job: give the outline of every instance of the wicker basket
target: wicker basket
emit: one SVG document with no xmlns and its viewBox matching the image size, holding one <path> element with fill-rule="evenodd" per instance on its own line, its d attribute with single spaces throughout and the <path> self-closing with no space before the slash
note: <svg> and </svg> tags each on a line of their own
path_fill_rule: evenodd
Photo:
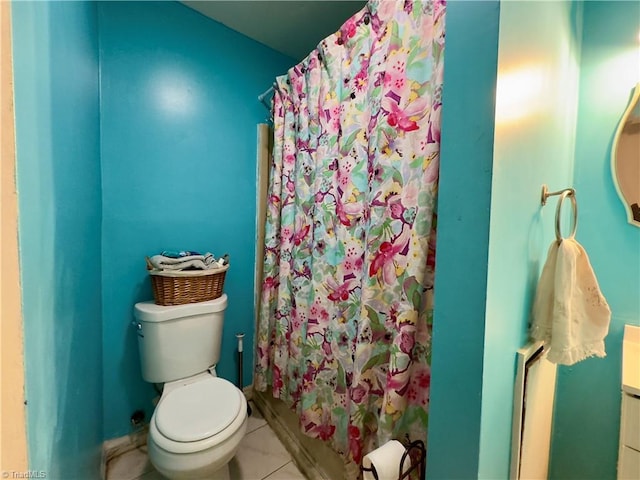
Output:
<svg viewBox="0 0 640 480">
<path fill-rule="evenodd" d="M 217 269 L 188 271 L 167 271 L 154 269 L 147 257 L 147 268 L 149 272 L 156 304 L 165 306 L 186 304 L 206 301 L 218 298 L 222 295 L 225 278 L 229 265 Z"/>
</svg>

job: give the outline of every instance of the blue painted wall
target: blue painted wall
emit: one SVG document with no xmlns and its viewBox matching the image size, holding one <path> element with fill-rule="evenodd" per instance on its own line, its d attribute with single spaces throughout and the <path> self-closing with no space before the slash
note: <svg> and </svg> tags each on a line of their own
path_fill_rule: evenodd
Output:
<svg viewBox="0 0 640 480">
<path fill-rule="evenodd" d="M 99 144 L 99 96 L 97 18 L 95 4 L 84 2 L 16 2 L 12 4 L 17 148 L 17 182 L 19 205 L 19 232 L 25 350 L 29 469 L 45 471 L 49 479 L 98 478 L 102 427 L 101 226 L 101 204 Z"/>
<path fill-rule="evenodd" d="M 428 478 L 508 478 L 509 471 L 516 351 L 526 343 L 530 309 L 537 279 L 553 236 L 554 204 L 542 210 L 539 201 L 542 183 L 556 189 L 573 184 L 573 174 L 581 32 L 581 4 L 566 2 L 450 2 L 447 14 L 447 41 L 439 202 L 438 271 L 436 290 L 428 460 Z"/>
<path fill-rule="evenodd" d="M 270 86 L 275 77 L 296 62 L 217 23 L 176 2 L 107 2 L 98 4 L 100 28 L 103 207 L 103 270 L 104 424 L 106 439 L 129 432 L 129 418 L 134 409 L 143 408 L 150 419 L 154 389 L 143 381 L 140 373 L 137 338 L 130 327 L 134 303 L 153 298 L 143 257 L 167 249 L 186 249 L 230 254 L 231 262 L 224 289 L 229 296 L 229 306 L 226 312 L 222 355 L 217 374 L 234 382 L 237 378 L 235 332 L 247 332 L 246 345 L 252 345 L 254 328 L 253 299 L 256 185 L 256 125 L 268 116 L 256 97 Z M 253 349 L 246 348 L 244 362 L 244 384 L 252 382 Z"/>
<path fill-rule="evenodd" d="M 445 61 L 440 178 L 438 216 L 437 278 L 435 288 L 435 301 L 432 362 L 432 377 L 429 419 L 427 477 L 431 479 L 465 479 L 477 477 L 480 445 L 480 416 L 482 401 L 483 346 L 485 331 L 485 312 L 490 203 L 493 159 L 495 92 L 497 65 L 498 28 L 500 8 L 499 2 L 458 1 L 447 4 L 447 41 Z"/>
<path fill-rule="evenodd" d="M 142 257 L 168 247 L 230 252 L 233 262 L 225 288 L 230 297 L 220 375 L 236 381 L 234 332 L 244 330 L 253 344 L 253 255 L 255 239 L 255 126 L 267 113 L 254 98 L 294 62 L 176 3 L 15 2 L 13 6 L 21 260 L 24 305 L 30 468 L 47 470 L 50 478 L 97 477 L 100 440 L 127 433 L 130 412 L 142 407 L 151 415 L 153 390 L 140 376 L 136 340 L 129 327 L 133 303 L 152 297 Z M 623 323 L 640 323 L 639 306 L 634 294 L 640 287 L 640 229 L 627 225 L 609 173 L 609 154 L 613 132 L 638 74 L 638 5 L 630 2 L 585 2 L 577 134 L 571 92 L 580 26 L 578 3 L 451 2 L 448 7 L 439 231 L 428 478 L 507 478 L 515 350 L 523 343 L 534 283 L 552 234 L 552 208 L 540 211 L 537 202 L 541 182 L 555 189 L 574 180 L 580 203 L 579 241 L 585 246 L 614 313 L 606 360 L 589 360 L 559 372 L 551 477 L 556 478 L 612 478 L 615 474 L 619 412 L 620 346 Z M 540 79 L 554 93 L 541 111 L 515 123 L 504 122 L 501 99 L 494 117 L 495 90 L 513 69 L 529 65 L 546 71 Z M 251 381 L 252 352 L 246 350 L 244 383 Z M 99 13 L 101 92 L 98 86 L 98 36 L 96 9 Z M 498 19 L 500 15 L 501 69 L 498 77 Z M 572 148 L 576 140 L 574 174 Z"/>
<path fill-rule="evenodd" d="M 540 204 L 541 185 L 547 184 L 552 191 L 571 186 L 574 160 L 575 128 L 578 98 L 577 89 L 579 73 L 581 6 L 571 2 L 502 2 L 500 14 L 496 120 L 491 198 L 490 239 L 488 269 L 483 381 L 479 478 L 495 479 L 509 477 L 514 384 L 516 372 L 516 351 L 527 344 L 531 307 L 537 283 L 549 246 L 555 239 L 554 221 L 557 196 L 551 199 L 544 208 Z M 581 227 L 589 221 L 581 218 Z"/>
<path fill-rule="evenodd" d="M 590 359 L 570 367 L 561 367 L 559 373 L 555 417 L 551 478 L 592 479 L 615 478 L 618 448 L 620 409 L 621 346 L 624 323 L 640 325 L 640 303 L 637 298 L 640 287 L 640 228 L 627 224 L 625 212 L 615 190 L 610 169 L 610 155 L 613 136 L 628 102 L 633 86 L 640 81 L 640 4 L 636 2 L 584 1 L 584 32 L 581 64 L 575 171 L 574 179 L 580 206 L 580 222 L 577 238 L 587 251 L 603 292 L 612 310 L 611 326 L 606 342 L 607 357 L 603 359 Z"/>
</svg>

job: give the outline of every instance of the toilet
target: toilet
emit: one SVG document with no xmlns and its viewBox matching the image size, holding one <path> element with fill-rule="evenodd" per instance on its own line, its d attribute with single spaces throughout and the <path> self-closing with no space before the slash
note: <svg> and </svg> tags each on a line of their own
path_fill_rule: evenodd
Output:
<svg viewBox="0 0 640 480">
<path fill-rule="evenodd" d="M 229 480 L 229 462 L 236 452 L 247 428 L 247 404 L 243 393 L 232 383 L 216 376 L 215 367 L 220 358 L 224 314 L 228 297 L 224 294 L 215 300 L 176 306 L 161 306 L 151 302 L 136 303 L 134 310 L 143 380 L 152 383 L 165 383 L 161 397 L 151 418 L 147 443 L 149 459 L 156 469 L 168 479 L 186 479 Z"/>
</svg>

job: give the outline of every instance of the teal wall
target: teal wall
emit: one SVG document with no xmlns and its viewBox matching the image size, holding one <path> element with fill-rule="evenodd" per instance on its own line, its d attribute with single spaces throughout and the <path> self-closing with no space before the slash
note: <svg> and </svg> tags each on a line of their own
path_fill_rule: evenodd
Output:
<svg viewBox="0 0 640 480">
<path fill-rule="evenodd" d="M 130 413 L 142 407 L 150 419 L 154 390 L 141 379 L 136 339 L 129 326 L 134 302 L 152 298 L 143 257 L 163 249 L 210 250 L 217 254 L 229 253 L 233 262 L 224 287 L 230 298 L 219 375 L 237 381 L 235 332 L 247 332 L 246 344 L 252 345 L 256 182 L 256 125 L 268 116 L 257 98 L 294 61 L 175 2 L 15 2 L 13 8 L 18 188 L 19 192 L 21 268 L 23 286 L 28 435 L 30 468 L 47 471 L 49 478 L 97 478 L 102 439 L 128 434 Z M 252 349 L 245 349 L 244 384 L 251 383 Z"/>
<path fill-rule="evenodd" d="M 99 145 L 99 84 L 97 22 L 95 4 L 83 2 L 14 2 L 12 6 L 17 148 L 17 181 L 19 208 L 19 234 L 25 350 L 28 452 L 30 469 L 45 471 L 49 479 L 98 478 L 102 428 L 101 225 L 101 209 Z"/>
<path fill-rule="evenodd" d="M 612 310 L 611 324 L 606 343 L 607 358 L 590 359 L 570 367 L 561 367 L 559 371 L 554 426 L 551 476 L 555 478 L 578 479 L 615 478 L 620 416 L 621 346 L 624 323 L 640 325 L 640 228 L 627 223 L 624 208 L 616 193 L 610 169 L 610 155 L 613 136 L 628 102 L 633 86 L 640 81 L 640 2 L 589 1 L 584 3 L 584 32 L 582 50 L 574 182 L 578 193 L 580 222 L 577 237 L 588 253 L 602 290 Z"/>
<path fill-rule="evenodd" d="M 129 415 L 139 407 L 151 415 L 154 391 L 140 376 L 136 339 L 129 327 L 134 302 L 152 298 L 142 257 L 165 248 L 210 250 L 231 255 L 232 261 L 225 288 L 230 297 L 219 375 L 236 381 L 235 331 L 245 331 L 253 344 L 253 261 L 255 237 L 255 125 L 267 115 L 255 97 L 294 62 L 174 2 L 14 2 L 13 11 L 18 183 L 30 468 L 46 470 L 51 478 L 97 478 L 100 441 L 127 433 Z M 559 189 L 574 182 L 580 207 L 579 241 L 585 246 L 613 313 L 606 359 L 591 359 L 559 371 L 551 478 L 611 478 L 615 477 L 620 393 L 620 346 L 623 323 L 640 324 L 640 307 L 634 294 L 640 289 L 640 229 L 627 224 L 608 169 L 612 135 L 638 76 L 639 4 L 630 2 L 585 2 L 579 82 L 576 63 L 580 53 L 582 3 L 459 1 L 448 4 L 439 227 L 428 460 L 428 478 L 507 478 L 515 352 L 525 341 L 528 315 L 537 277 L 553 234 L 553 201 L 542 210 L 537 202 L 542 182 Z M 504 96 L 510 73 L 529 72 L 515 81 L 522 94 L 522 79 L 533 78 L 528 95 Z M 511 121 L 506 100 L 525 101 L 536 100 L 528 116 Z M 245 352 L 245 384 L 251 380 L 251 349 Z"/>
<path fill-rule="evenodd" d="M 444 76 L 442 131 L 439 196 L 434 323 L 428 440 L 427 479 L 468 479 L 477 477 L 480 443 L 480 415 L 482 403 L 483 344 L 485 333 L 485 314 L 490 202 L 493 158 L 495 91 L 497 66 L 498 28 L 500 4 L 496 2 L 472 1 L 456 1 L 447 4 L 447 39 Z"/>
<path fill-rule="evenodd" d="M 638 268 L 639 242 L 638 229 L 627 225 L 608 172 L 608 155 L 612 134 L 635 80 L 620 78 L 612 85 L 608 81 L 613 53 L 607 45 L 623 38 L 627 59 L 638 34 L 638 5 L 619 3 L 610 12 L 603 2 L 502 2 L 499 7 L 499 52 L 496 58 L 498 4 L 452 2 L 448 5 L 443 124 L 439 209 L 438 264 L 428 456 L 428 478 L 509 478 L 516 350 L 526 344 L 531 305 L 538 277 L 554 234 L 555 198 L 544 209 L 539 202 L 542 183 L 554 190 L 573 185 L 577 189 L 580 208 L 579 240 L 585 245 L 614 313 L 611 333 L 607 340 L 608 359 L 589 359 L 569 369 L 560 368 L 550 478 L 615 478 L 619 413 L 619 361 L 622 324 L 616 318 L 616 304 L 620 319 L 637 323 Z M 624 230 L 614 246 L 602 232 L 603 207 L 611 224 L 605 231 Z M 631 287 L 613 291 L 621 279 Z M 590 70 L 595 62 L 600 70 L 596 76 Z M 493 95 L 497 95 L 495 117 L 492 110 Z M 638 64 L 627 65 L 638 75 Z M 623 30 L 611 36 L 607 28 Z M 593 60 L 596 47 L 602 57 Z M 598 401 L 584 402 L 596 394 Z M 602 90 L 612 89 L 603 99 Z M 582 48 L 584 15 L 584 55 Z M 620 210 L 617 220 L 612 210 Z"/>
<path fill-rule="evenodd" d="M 153 408 L 154 388 L 142 380 L 139 364 L 137 338 L 130 326 L 135 302 L 153 298 L 143 257 L 169 248 L 229 253 L 231 262 L 224 288 L 229 297 L 218 375 L 236 383 L 237 377 L 235 332 L 246 332 L 245 345 L 253 345 L 254 320 L 253 307 L 254 256 L 256 237 L 256 125 L 269 115 L 257 99 L 294 61 L 175 2 L 106 2 L 98 4 L 100 29 L 102 160 L 103 196 L 103 266 L 104 410 L 105 438 L 117 437 L 128 432 L 131 412 L 142 407 L 150 418 Z M 244 360 L 244 384 L 251 384 L 253 353 L 248 347 Z"/>
<path fill-rule="evenodd" d="M 496 479 L 509 477 L 514 386 L 516 371 L 516 351 L 527 344 L 531 306 L 537 283 L 549 246 L 555 239 L 554 221 L 557 197 L 550 198 L 545 208 L 540 205 L 541 186 L 546 183 L 552 191 L 572 186 L 575 140 L 575 123 L 578 99 L 577 89 L 579 73 L 581 6 L 571 2 L 519 2 L 502 2 L 500 16 L 496 117 L 491 206 L 482 400 L 479 478 Z M 584 196 L 579 189 L 578 198 L 581 203 Z M 581 217 L 581 227 L 589 221 Z"/>
</svg>

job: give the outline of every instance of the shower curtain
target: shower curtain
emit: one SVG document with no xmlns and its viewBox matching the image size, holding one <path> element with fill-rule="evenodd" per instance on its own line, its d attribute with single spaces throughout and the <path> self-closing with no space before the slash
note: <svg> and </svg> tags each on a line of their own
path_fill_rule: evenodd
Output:
<svg viewBox="0 0 640 480">
<path fill-rule="evenodd" d="M 263 392 L 270 386 L 274 397 L 282 399 L 297 411 L 303 432 L 326 441 L 348 461 L 359 464 L 364 454 L 392 438 L 425 439 L 428 416 L 432 310 L 444 36 L 444 0 L 424 1 L 372 0 L 298 65 L 276 80 L 273 103 L 274 145 L 269 185 L 262 287 L 258 320 L 255 388 Z"/>
</svg>

